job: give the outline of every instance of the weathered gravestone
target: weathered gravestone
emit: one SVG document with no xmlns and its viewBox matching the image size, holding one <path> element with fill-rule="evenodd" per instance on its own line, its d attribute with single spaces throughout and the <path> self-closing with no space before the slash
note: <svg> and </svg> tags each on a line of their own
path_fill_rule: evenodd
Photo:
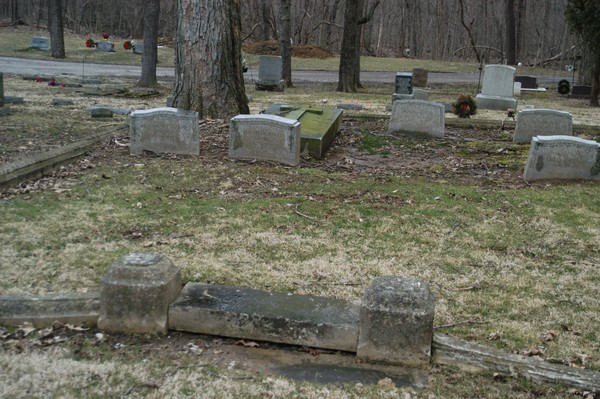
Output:
<svg viewBox="0 0 600 399">
<path fill-rule="evenodd" d="M 522 86 L 521 82 L 514 82 L 513 95 L 516 96 L 521 96 Z"/>
<path fill-rule="evenodd" d="M 259 77 L 255 84 L 256 90 L 265 91 L 284 91 L 284 82 L 282 79 L 282 58 L 279 56 L 264 56 L 260 56 L 259 65 Z"/>
<path fill-rule="evenodd" d="M 392 101 L 401 100 L 405 100 L 414 99 L 413 90 L 413 73 L 400 72 L 396 74 L 395 81 L 395 91 L 393 95 Z"/>
<path fill-rule="evenodd" d="M 514 97 L 514 77 L 516 69 L 512 67 L 504 65 L 486 65 L 484 69 L 484 75 L 482 87 L 482 92 L 476 96 L 478 107 L 482 109 L 501 110 L 506 110 L 510 108 L 516 109 L 517 101 Z"/>
<path fill-rule="evenodd" d="M 569 136 L 573 136 L 572 121 L 572 115 L 566 112 L 548 109 L 526 109 L 518 112 L 513 140 L 516 143 L 530 143 L 533 136 L 554 136 L 558 135 Z"/>
<path fill-rule="evenodd" d="M 46 37 L 33 37 L 32 39 L 32 43 L 31 47 L 38 50 L 47 51 L 50 49 L 49 43 L 49 39 Z"/>
<path fill-rule="evenodd" d="M 301 124 L 301 139 L 300 150 L 301 154 L 307 153 L 312 157 L 316 159 L 320 159 L 324 156 L 334 139 L 339 129 L 343 113 L 342 109 L 323 107 L 304 106 L 291 104 L 281 104 L 277 103 L 268 108 L 265 113 L 299 121 Z"/>
<path fill-rule="evenodd" d="M 573 85 L 570 97 L 576 98 L 589 99 L 591 96 L 592 88 L 591 86 L 583 85 Z"/>
<path fill-rule="evenodd" d="M 524 174 L 524 180 L 528 181 L 548 179 L 591 180 L 600 180 L 600 144 L 595 141 L 568 136 L 537 136 L 532 139 Z"/>
<path fill-rule="evenodd" d="M 229 157 L 235 159 L 253 159 L 279 162 L 293 166 L 299 165 L 300 159 L 301 124 L 296 120 L 273 115 L 259 114 L 261 115 L 239 115 L 231 119 L 229 147 Z"/>
<path fill-rule="evenodd" d="M 515 82 L 520 82 L 521 84 L 521 88 L 524 89 L 537 89 L 537 78 L 532 76 L 528 76 L 523 75 L 519 76 L 516 76 L 514 79 Z"/>
<path fill-rule="evenodd" d="M 165 107 L 140 111 L 134 111 L 131 115 L 130 142 L 130 154 L 140 154 L 145 150 L 157 153 L 165 153 L 191 155 L 199 155 L 200 150 L 199 143 L 199 136 L 198 113 L 193 111 L 188 111 Z"/>
<path fill-rule="evenodd" d="M 365 292 L 360 310 L 359 337 L 357 348 L 357 357 L 366 361 L 396 364 L 412 367 L 429 367 L 431 359 L 431 348 L 433 337 L 433 324 L 435 308 L 435 298 L 428 285 L 416 279 L 391 276 L 385 276 L 376 279 L 373 283 Z"/>
<path fill-rule="evenodd" d="M 428 81 L 428 72 L 426 69 L 420 68 L 415 68 L 413 69 L 412 78 L 412 83 L 413 87 L 427 87 Z"/>
<path fill-rule="evenodd" d="M 177 297 L 182 287 L 182 279 L 180 270 L 175 266 L 170 259 L 159 253 L 133 253 L 123 257 L 112 264 L 109 270 L 102 280 L 100 303 L 100 313 L 97 324 L 99 330 L 111 332 L 146 333 L 168 333 L 168 314 L 169 306 Z"/>
<path fill-rule="evenodd" d="M 105 52 L 114 52 L 114 43 L 106 41 L 96 42 L 96 51 Z"/>
<path fill-rule="evenodd" d="M 421 100 L 428 100 L 429 98 L 429 91 L 427 90 L 422 89 L 418 88 L 413 88 L 413 91 L 414 99 Z"/>
<path fill-rule="evenodd" d="M 135 43 L 133 46 L 133 53 L 138 55 L 143 54 L 143 51 L 144 47 L 143 43 Z"/>
<path fill-rule="evenodd" d="M 401 100 L 393 102 L 392 112 L 388 131 L 391 133 L 401 133 L 407 135 L 416 137 L 435 138 L 440 138 L 444 136 L 444 113 L 445 109 L 443 104 L 428 101 L 418 100 Z"/>
</svg>

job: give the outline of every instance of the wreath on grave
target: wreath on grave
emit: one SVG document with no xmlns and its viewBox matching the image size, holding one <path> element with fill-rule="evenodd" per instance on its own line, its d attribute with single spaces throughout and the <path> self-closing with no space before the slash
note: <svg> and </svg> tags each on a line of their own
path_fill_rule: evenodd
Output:
<svg viewBox="0 0 600 399">
<path fill-rule="evenodd" d="M 106 41 L 110 36 L 110 34 L 106 32 L 102 32 L 104 33 L 101 33 L 101 37 Z"/>
<path fill-rule="evenodd" d="M 92 38 L 88 38 L 86 41 L 86 47 L 89 48 L 93 47 L 95 46 L 95 42 Z"/>
<path fill-rule="evenodd" d="M 132 49 L 133 46 L 131 41 L 125 41 L 123 45 L 123 47 L 125 50 L 129 50 Z"/>
<path fill-rule="evenodd" d="M 469 118 L 477 113 L 477 106 L 476 101 L 472 96 L 468 95 L 461 94 L 456 101 L 452 105 L 452 109 L 454 114 L 461 118 Z"/>
</svg>

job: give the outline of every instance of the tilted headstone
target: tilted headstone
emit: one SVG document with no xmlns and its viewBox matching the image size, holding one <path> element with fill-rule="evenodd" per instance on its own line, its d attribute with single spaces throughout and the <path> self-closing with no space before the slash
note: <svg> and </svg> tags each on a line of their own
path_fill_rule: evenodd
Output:
<svg viewBox="0 0 600 399">
<path fill-rule="evenodd" d="M 445 122 L 444 117 L 444 113 L 445 109 L 443 104 L 429 101 L 417 100 L 401 100 L 393 102 L 392 112 L 388 131 L 391 133 L 400 133 L 414 137 L 439 138 L 444 137 Z"/>
<path fill-rule="evenodd" d="M 574 85 L 572 88 L 571 95 L 569 96 L 576 98 L 589 99 L 591 96 L 592 88 L 591 86 L 583 85 Z"/>
<path fill-rule="evenodd" d="M 521 88 L 524 89 L 537 89 L 538 85 L 537 84 L 537 78 L 532 76 L 528 76 L 523 75 L 519 76 L 516 76 L 514 79 L 515 82 L 520 82 L 521 84 Z"/>
<path fill-rule="evenodd" d="M 513 140 L 516 143 L 530 143 L 533 136 L 554 136 L 558 135 L 569 136 L 573 136 L 572 119 L 572 115 L 566 112 L 548 109 L 526 109 L 518 112 Z"/>
<path fill-rule="evenodd" d="M 31 47 L 35 49 L 46 51 L 50 50 L 49 39 L 46 37 L 33 37 L 32 39 L 32 43 Z"/>
<path fill-rule="evenodd" d="M 278 56 L 270 56 L 262 55 L 259 60 L 259 76 L 256 82 L 256 90 L 269 91 L 283 91 L 284 87 L 284 82 L 282 79 L 282 57 Z"/>
<path fill-rule="evenodd" d="M 264 112 L 267 114 L 281 116 L 290 119 L 295 119 L 301 123 L 301 154 L 307 154 L 316 159 L 321 159 L 329 148 L 339 130 L 343 113 L 343 109 L 324 107 L 305 106 L 290 104 L 283 104 L 275 103 Z"/>
<path fill-rule="evenodd" d="M 412 78 L 412 83 L 413 87 L 427 87 L 428 81 L 428 70 L 421 68 L 415 68 L 413 69 Z"/>
<path fill-rule="evenodd" d="M 428 285 L 414 278 L 405 278 L 393 276 L 385 276 L 376 279 L 373 283 L 365 292 L 360 310 L 359 331 L 359 337 L 357 349 L 357 357 L 363 360 L 388 363 L 412 367 L 426 367 L 430 366 L 433 335 L 433 325 L 435 306 L 435 298 Z"/>
<path fill-rule="evenodd" d="M 106 41 L 101 41 L 96 43 L 96 50 L 102 52 L 114 52 L 114 43 Z"/>
<path fill-rule="evenodd" d="M 524 174 L 524 180 L 528 181 L 548 179 L 589 180 L 600 180 L 600 143 L 571 136 L 537 136 L 532 139 Z"/>
<path fill-rule="evenodd" d="M 131 114 L 130 143 L 130 154 L 141 154 L 144 150 L 156 153 L 165 153 L 189 155 L 199 155 L 200 150 L 199 141 L 199 134 L 198 113 L 194 111 L 189 111 L 165 107 L 139 111 L 135 111 Z"/>
<path fill-rule="evenodd" d="M 102 331 L 130 333 L 166 333 L 168 329 L 168 315 L 169 305 L 174 302 L 182 288 L 182 279 L 180 270 L 174 265 L 170 259 L 159 253 L 132 253 L 121 258 L 113 263 L 102 281 L 100 300 L 100 315 L 98 319 L 98 329 Z"/>
<path fill-rule="evenodd" d="M 259 114 L 261 115 L 239 115 L 231 119 L 229 147 L 229 157 L 235 159 L 253 159 L 279 162 L 293 166 L 298 165 L 300 161 L 301 127 L 301 123 L 296 120 L 273 115 Z"/>
<path fill-rule="evenodd" d="M 517 101 L 514 97 L 514 77 L 516 69 L 512 67 L 504 65 L 486 65 L 484 69 L 484 75 L 482 87 L 482 92 L 476 96 L 477 103 L 479 108 L 483 109 L 502 110 L 506 110 L 510 108 L 516 108 Z"/>
</svg>

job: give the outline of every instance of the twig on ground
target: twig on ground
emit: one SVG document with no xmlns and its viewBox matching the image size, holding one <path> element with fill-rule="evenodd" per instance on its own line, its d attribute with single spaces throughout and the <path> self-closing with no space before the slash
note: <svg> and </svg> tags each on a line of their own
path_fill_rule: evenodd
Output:
<svg viewBox="0 0 600 399">
<path fill-rule="evenodd" d="M 315 218 L 302 213 L 298 210 L 299 205 L 297 204 L 296 203 L 295 212 L 296 214 L 303 217 L 307 219 L 316 221 L 317 219 Z"/>
<path fill-rule="evenodd" d="M 445 324 L 447 325 L 434 326 L 434 330 L 445 328 L 453 327 L 461 325 L 470 324 L 488 324 L 496 320 L 494 319 L 490 320 L 467 320 L 455 323 Z"/>
</svg>

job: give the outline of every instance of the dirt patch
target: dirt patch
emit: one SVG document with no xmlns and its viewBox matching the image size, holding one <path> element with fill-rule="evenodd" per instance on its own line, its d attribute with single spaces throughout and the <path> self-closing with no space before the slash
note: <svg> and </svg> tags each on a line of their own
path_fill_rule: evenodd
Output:
<svg viewBox="0 0 600 399">
<path fill-rule="evenodd" d="M 296 46 L 292 46 L 292 56 L 300 58 L 312 58 L 323 59 L 333 57 L 334 54 L 320 47 L 312 45 L 300 45 Z M 263 41 L 265 42 L 247 43 L 243 45 L 243 51 L 250 54 L 263 55 L 280 55 L 279 46 L 279 42 L 275 41 Z"/>
</svg>

